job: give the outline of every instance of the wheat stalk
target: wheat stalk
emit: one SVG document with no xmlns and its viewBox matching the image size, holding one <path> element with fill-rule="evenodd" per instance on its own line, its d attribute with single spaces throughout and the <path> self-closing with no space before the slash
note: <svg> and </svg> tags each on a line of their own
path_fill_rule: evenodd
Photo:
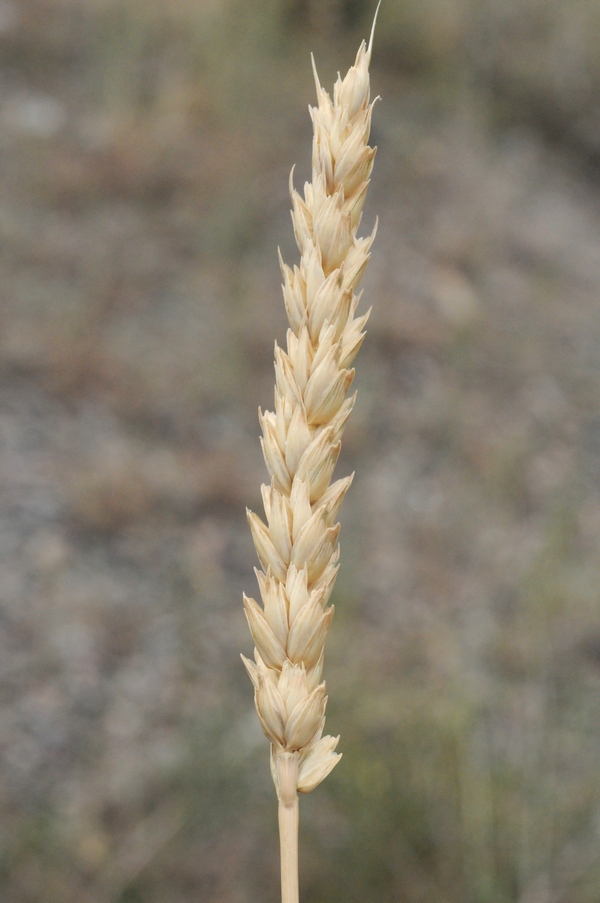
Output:
<svg viewBox="0 0 600 903">
<path fill-rule="evenodd" d="M 342 433 L 357 396 L 346 397 L 354 376 L 351 364 L 361 345 L 369 312 L 355 317 L 359 300 L 356 290 L 368 262 L 375 231 L 365 239 L 356 237 L 376 149 L 368 145 L 373 104 L 370 100 L 369 67 L 374 31 L 367 47 L 363 40 L 354 63 L 343 80 L 338 76 L 332 99 L 320 84 L 313 60 L 318 105 L 310 110 L 314 130 L 311 183 L 305 185 L 303 198 L 293 188 L 293 169 L 290 178 L 293 227 L 302 261 L 292 271 L 280 257 L 285 305 L 289 322 L 286 351 L 275 345 L 275 412 L 259 411 L 264 458 L 272 480 L 261 488 L 267 523 L 248 510 L 249 523 L 262 570 L 256 570 L 263 607 L 244 595 L 245 614 L 256 646 L 254 663 L 242 656 L 254 687 L 256 708 L 264 732 L 271 743 L 271 769 L 279 801 L 281 851 L 282 903 L 298 903 L 297 833 L 298 829 L 298 792 L 311 792 L 342 758 L 335 751 L 340 737 L 322 736 L 327 698 L 322 675 L 324 644 L 335 609 L 327 604 L 336 578 L 339 554 L 337 513 L 353 476 L 330 482 L 338 458 Z"/>
</svg>

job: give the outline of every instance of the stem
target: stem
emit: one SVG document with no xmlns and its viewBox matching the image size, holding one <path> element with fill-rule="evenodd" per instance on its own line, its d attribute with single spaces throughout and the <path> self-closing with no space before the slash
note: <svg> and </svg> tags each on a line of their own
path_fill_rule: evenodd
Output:
<svg viewBox="0 0 600 903">
<path fill-rule="evenodd" d="M 299 903 L 298 868 L 298 834 L 299 812 L 298 798 L 291 807 L 279 802 L 279 824 L 280 838 L 282 903 Z"/>
<path fill-rule="evenodd" d="M 280 840 L 282 903 L 299 903 L 298 866 L 298 840 L 299 806 L 296 787 L 297 783 L 298 765 L 297 756 L 293 753 L 284 753 L 277 757 L 277 770 L 279 781 L 279 805 L 278 809 Z"/>
</svg>

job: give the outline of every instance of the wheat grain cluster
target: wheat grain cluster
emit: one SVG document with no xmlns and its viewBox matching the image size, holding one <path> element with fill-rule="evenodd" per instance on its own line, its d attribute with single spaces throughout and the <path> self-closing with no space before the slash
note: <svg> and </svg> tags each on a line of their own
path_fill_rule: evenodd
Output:
<svg viewBox="0 0 600 903">
<path fill-rule="evenodd" d="M 341 758 L 336 749 L 339 737 L 323 736 L 327 698 L 322 678 L 324 645 L 335 609 L 329 603 L 338 568 L 340 524 L 335 521 L 353 476 L 331 481 L 340 451 L 342 434 L 356 398 L 347 396 L 355 375 L 351 365 L 362 343 L 368 314 L 356 315 L 360 298 L 357 288 L 368 261 L 375 230 L 369 237 L 357 237 L 376 149 L 368 145 L 373 104 L 370 100 L 369 67 L 372 41 L 361 44 L 353 67 L 334 85 L 333 98 L 321 87 L 313 60 L 318 105 L 310 110 L 313 126 L 312 181 L 305 184 L 303 197 L 293 188 L 293 169 L 290 181 L 293 226 L 301 260 L 292 270 L 280 258 L 284 300 L 289 322 L 286 350 L 275 344 L 275 411 L 259 412 L 262 448 L 271 483 L 261 486 L 266 522 L 248 510 L 248 519 L 262 570 L 256 570 L 262 605 L 244 595 L 244 607 L 255 646 L 255 661 L 243 658 L 254 687 L 258 717 L 271 746 L 272 774 L 281 807 L 294 807 L 297 791 L 308 793 L 322 781 Z"/>
</svg>

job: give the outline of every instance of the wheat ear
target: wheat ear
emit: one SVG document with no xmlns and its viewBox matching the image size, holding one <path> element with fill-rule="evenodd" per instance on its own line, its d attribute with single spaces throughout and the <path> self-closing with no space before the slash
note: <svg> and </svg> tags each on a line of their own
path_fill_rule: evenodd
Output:
<svg viewBox="0 0 600 903">
<path fill-rule="evenodd" d="M 359 299 L 356 290 L 367 264 L 374 235 L 358 239 L 357 234 L 376 149 L 368 146 L 372 109 L 368 71 L 373 33 L 368 45 L 361 43 L 355 62 L 343 80 L 338 76 L 332 97 L 321 87 L 313 60 L 318 105 L 310 110 L 313 125 L 312 182 L 305 185 L 303 199 L 290 184 L 294 233 L 302 260 L 292 271 L 280 258 L 285 306 L 288 315 L 287 352 L 275 345 L 275 412 L 259 412 L 264 457 L 271 480 L 261 488 L 267 523 L 248 510 L 248 519 L 262 570 L 256 570 L 263 607 L 244 595 L 245 612 L 256 647 L 254 663 L 242 656 L 254 687 L 256 708 L 264 732 L 271 743 L 271 769 L 279 801 L 282 884 L 282 903 L 298 903 L 297 833 L 298 827 L 298 792 L 311 792 L 341 759 L 335 751 L 339 738 L 322 736 L 327 698 L 321 678 L 325 640 L 335 611 L 328 603 L 337 574 L 339 551 L 337 514 L 353 476 L 330 483 L 340 450 L 340 438 L 356 397 L 347 397 L 355 372 L 350 366 L 362 343 L 369 312 L 355 317 Z"/>
</svg>

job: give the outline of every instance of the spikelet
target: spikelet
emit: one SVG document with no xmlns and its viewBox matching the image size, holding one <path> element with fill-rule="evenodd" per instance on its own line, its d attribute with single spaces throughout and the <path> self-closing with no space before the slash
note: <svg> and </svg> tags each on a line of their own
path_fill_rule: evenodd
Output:
<svg viewBox="0 0 600 903">
<path fill-rule="evenodd" d="M 248 520 L 262 570 L 256 570 L 262 605 L 244 595 L 244 608 L 256 648 L 254 663 L 242 656 L 255 690 L 256 709 L 263 730 L 271 744 L 272 773 L 279 798 L 313 790 L 338 763 L 337 738 L 323 735 L 327 697 L 321 677 L 325 642 L 334 612 L 328 603 L 337 574 L 339 524 L 335 521 L 352 476 L 331 483 L 340 450 L 344 427 L 356 396 L 347 397 L 355 372 L 350 367 L 361 345 L 368 313 L 357 317 L 357 287 L 368 261 L 375 231 L 365 239 L 357 236 L 376 149 L 368 146 L 372 109 L 368 70 L 373 36 L 368 46 L 363 41 L 353 65 L 343 80 L 338 76 L 332 98 L 321 86 L 313 61 L 318 106 L 309 109 L 313 123 L 312 176 L 301 197 L 290 182 L 294 235 L 301 255 L 300 265 L 290 269 L 280 257 L 284 301 L 289 321 L 286 348 L 275 346 L 275 411 L 259 412 L 263 452 L 271 483 L 262 487 L 266 522 L 249 510 Z M 294 787 L 282 787 L 282 774 L 293 777 Z"/>
</svg>

